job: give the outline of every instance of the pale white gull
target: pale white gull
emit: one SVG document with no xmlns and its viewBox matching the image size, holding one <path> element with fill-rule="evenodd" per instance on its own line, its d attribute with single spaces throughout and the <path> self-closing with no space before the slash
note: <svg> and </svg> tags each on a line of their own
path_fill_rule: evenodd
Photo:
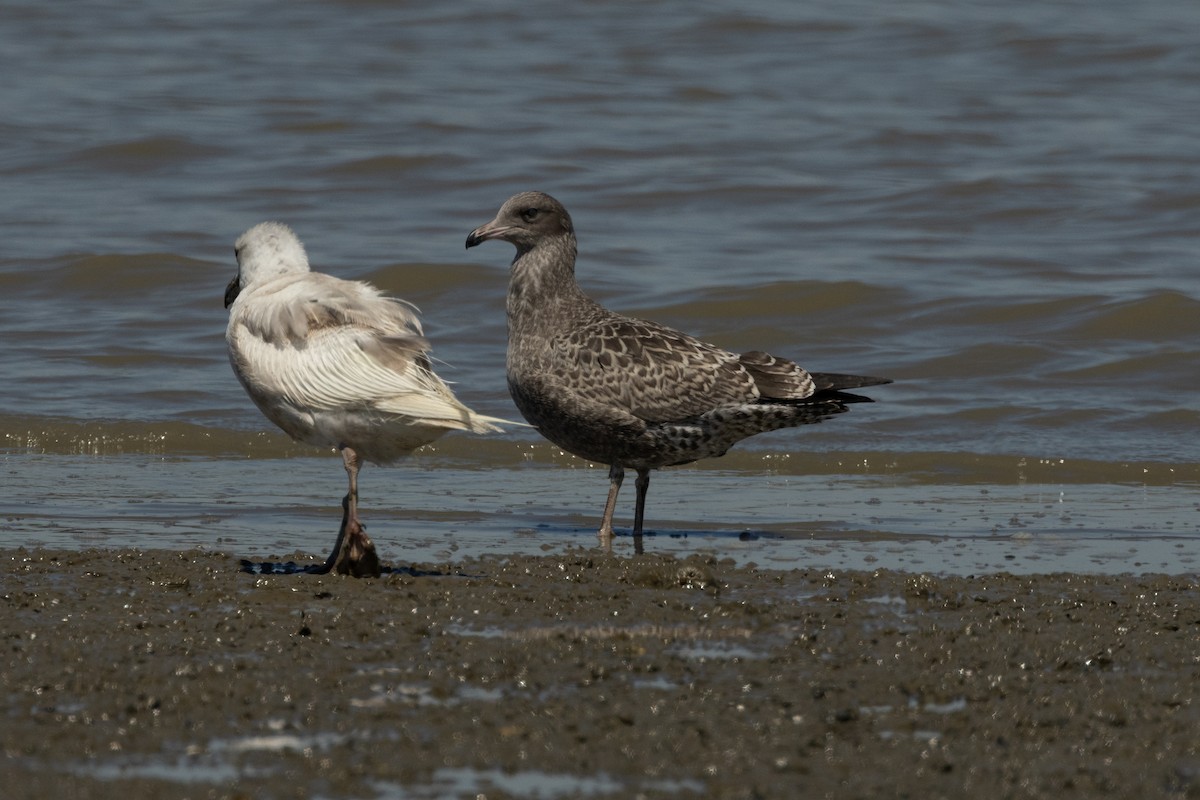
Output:
<svg viewBox="0 0 1200 800">
<path fill-rule="evenodd" d="M 870 400 L 843 390 L 891 382 L 884 378 L 808 372 L 790 360 L 762 352 L 732 353 L 656 323 L 615 314 L 585 296 L 575 278 L 577 244 L 571 217 L 559 202 L 542 192 L 523 192 L 506 201 L 492 221 L 474 230 L 465 241 L 468 248 L 498 238 L 516 246 L 507 296 L 508 341 L 507 376 L 511 394 L 520 412 L 541 434 L 565 450 L 590 461 L 609 465 L 610 488 L 599 532 L 602 544 L 611 548 L 615 502 L 627 467 L 637 470 L 634 534 L 635 547 L 640 553 L 645 501 L 651 470 L 724 454 L 736 442 L 759 433 L 816 422 L 846 411 L 849 404 Z"/>
<path fill-rule="evenodd" d="M 412 305 L 384 295 L 373 286 L 311 271 L 304 247 L 289 227 L 276 222 L 264 222 L 244 232 L 234 244 L 239 271 L 226 290 L 224 302 L 230 313 L 226 334 L 230 361 L 237 378 L 263 414 L 296 441 L 340 450 L 349 483 L 338 541 L 324 565 L 309 571 L 378 576 L 382 567 L 358 515 L 357 475 L 364 461 L 386 465 L 450 431 L 495 432 L 500 419 L 480 415 L 463 405 L 432 369 L 421 324 Z"/>
</svg>

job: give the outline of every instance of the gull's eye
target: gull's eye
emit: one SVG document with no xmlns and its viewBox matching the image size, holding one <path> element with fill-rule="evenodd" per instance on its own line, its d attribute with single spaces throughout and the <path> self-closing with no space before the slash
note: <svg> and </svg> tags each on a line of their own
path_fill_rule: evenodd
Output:
<svg viewBox="0 0 1200 800">
<path fill-rule="evenodd" d="M 526 209 L 521 212 L 521 218 L 527 222 L 532 222 L 539 216 L 540 210 L 537 208 L 532 207 Z"/>
</svg>

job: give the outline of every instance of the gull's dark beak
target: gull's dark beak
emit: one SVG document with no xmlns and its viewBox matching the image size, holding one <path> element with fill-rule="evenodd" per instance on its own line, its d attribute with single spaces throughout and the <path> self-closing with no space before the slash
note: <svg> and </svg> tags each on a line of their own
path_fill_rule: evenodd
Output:
<svg viewBox="0 0 1200 800">
<path fill-rule="evenodd" d="M 234 277 L 227 287 L 224 296 L 224 305 L 227 310 L 239 295 L 241 289 L 240 284 L 240 275 Z"/>
<path fill-rule="evenodd" d="M 511 228 L 499 224 L 494 220 L 473 230 L 468 236 L 466 240 L 466 248 L 470 248 L 489 240 L 504 238 Z"/>
</svg>

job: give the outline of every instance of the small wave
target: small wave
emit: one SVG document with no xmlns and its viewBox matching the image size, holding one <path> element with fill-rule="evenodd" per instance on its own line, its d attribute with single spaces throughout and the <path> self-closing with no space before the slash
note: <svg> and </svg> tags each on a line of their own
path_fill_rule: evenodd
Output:
<svg viewBox="0 0 1200 800">
<path fill-rule="evenodd" d="M 211 263 L 171 253 L 144 253 L 140 254 L 99 254 L 79 256 L 64 261 L 48 275 L 43 288 L 57 299 L 74 294 L 108 302 L 120 297 L 123 290 L 136 289 L 142 292 L 153 289 L 193 285 L 207 287 L 211 284 L 213 296 L 219 297 L 221 284 L 234 274 L 235 267 L 228 267 L 223 271 Z"/>
<path fill-rule="evenodd" d="M 328 168 L 323 173 L 328 176 L 357 177 L 364 176 L 381 179 L 391 177 L 405 177 L 415 171 L 430 170 L 439 170 L 454 171 L 462 168 L 463 164 L 461 159 L 443 155 L 393 156 L 372 157 L 344 162 Z"/>
<path fill-rule="evenodd" d="M 1068 335 L 1090 339 L 1103 338 L 1160 342 L 1166 340 L 1179 340 L 1194 343 L 1200 338 L 1200 301 L 1179 291 L 1168 290 L 1155 293 L 1137 299 L 1105 304 L 1088 318 L 1067 331 Z"/>
<path fill-rule="evenodd" d="M 196 142 L 184 137 L 174 136 L 160 136 L 87 148 L 76 153 L 72 161 L 93 168 L 122 173 L 146 173 L 210 158 L 227 152 L 222 148 Z"/>
<path fill-rule="evenodd" d="M 1175 463 L 1142 459 L 1085 459 L 1024 453 L 997 453 L 958 451 L 890 451 L 877 449 L 790 451 L 768 446 L 738 448 L 723 456 L 676 469 L 752 473 L 800 477 L 826 475 L 857 476 L 906 485 L 1047 483 L 1077 484 L 1098 483 L 1200 486 L 1200 463 Z M 143 455 L 165 458 L 206 457 L 240 459 L 281 459 L 319 456 L 325 451 L 333 460 L 333 451 L 299 444 L 274 431 L 247 431 L 177 422 L 77 421 L 48 418 L 0 416 L 0 451 L 14 457 L 25 454 L 106 456 Z M 451 464 L 458 469 L 507 471 L 535 465 L 556 465 L 564 468 L 605 473 L 608 467 L 586 462 L 529 433 L 515 436 L 472 437 L 451 435 L 417 451 L 412 457 L 414 463 Z M 1162 412 L 1159 422 L 1194 429 L 1200 417 L 1198 412 Z"/>
<path fill-rule="evenodd" d="M 286 437 L 275 433 L 243 432 L 179 422 L 147 422 L 106 420 L 84 421 L 39 417 L 0 416 L 0 449 L 10 454 L 71 455 L 109 456 L 131 454 L 160 456 L 231 455 L 266 457 L 281 457 L 312 454 L 313 450 L 290 442 Z"/>
</svg>

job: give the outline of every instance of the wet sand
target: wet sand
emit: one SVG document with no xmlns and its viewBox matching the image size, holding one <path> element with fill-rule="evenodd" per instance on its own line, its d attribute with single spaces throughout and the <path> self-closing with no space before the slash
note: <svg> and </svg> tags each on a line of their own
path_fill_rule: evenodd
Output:
<svg viewBox="0 0 1200 800">
<path fill-rule="evenodd" d="M 1195 576 L 992 575 L 949 577 L 890 571 L 770 571 L 707 558 L 616 557 L 585 549 L 545 556 L 486 557 L 412 565 L 376 580 L 239 573 L 234 557 L 204 552 L 2 550 L 3 797 L 145 798 L 712 797 L 1200 797 L 1200 593 Z"/>
</svg>

